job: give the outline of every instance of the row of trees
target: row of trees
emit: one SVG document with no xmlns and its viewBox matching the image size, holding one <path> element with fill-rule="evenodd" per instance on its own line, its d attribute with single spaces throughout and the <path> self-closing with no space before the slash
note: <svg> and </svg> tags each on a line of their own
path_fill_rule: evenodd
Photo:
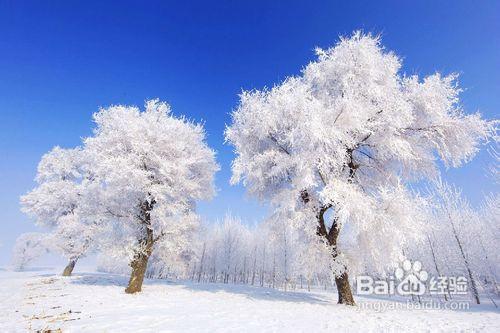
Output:
<svg viewBox="0 0 500 333">
<path fill-rule="evenodd" d="M 485 197 L 479 209 L 474 209 L 458 188 L 439 181 L 432 191 L 430 213 L 431 223 L 428 228 L 422 245 L 409 247 L 406 256 L 421 261 L 428 272 L 435 276 L 464 277 L 468 280 L 468 290 L 476 303 L 480 304 L 480 291 L 484 292 L 494 304 L 493 296 L 500 296 L 500 290 L 497 283 L 499 277 L 500 255 L 497 250 L 500 231 L 498 227 L 500 223 L 500 198 L 498 194 Z M 451 296 L 447 285 L 448 295 L 444 295 L 445 301 Z"/>
<path fill-rule="evenodd" d="M 255 226 L 250 225 L 231 215 L 227 215 L 222 221 L 213 224 L 203 223 L 193 239 L 194 255 L 175 262 L 163 261 L 149 267 L 148 276 L 155 278 L 173 278 L 190 279 L 196 282 L 234 283 L 288 289 L 331 286 L 333 277 L 331 267 L 325 267 L 324 262 L 330 258 L 329 248 L 323 243 L 306 238 L 303 232 L 286 221 L 267 220 Z M 499 275 L 500 257 L 497 250 L 500 196 L 487 196 L 478 209 L 473 209 L 457 188 L 445 183 L 439 182 L 426 191 L 425 233 L 401 249 L 400 255 L 421 262 L 425 270 L 434 277 L 466 277 L 469 283 L 468 290 L 475 301 L 479 303 L 479 291 L 483 292 L 493 300 L 494 295 L 498 296 L 500 291 L 497 283 Z M 392 265 L 381 271 L 359 257 L 356 265 L 352 265 L 351 272 L 353 276 L 368 275 L 382 279 L 394 274 L 395 267 Z M 105 254 L 100 257 L 100 269 L 108 272 L 125 273 L 129 271 L 126 262 L 108 261 L 109 255 Z M 443 297 L 447 300 L 451 297 L 449 290 Z"/>
<path fill-rule="evenodd" d="M 200 241 L 200 252 L 191 268 L 191 278 L 196 281 L 201 282 L 241 283 L 254 285 L 274 287 L 282 287 L 286 290 L 288 286 L 294 286 L 297 282 L 299 277 L 303 277 L 303 283 L 309 285 L 313 282 L 313 278 L 320 278 L 324 281 L 329 280 L 331 276 L 330 272 L 317 263 L 321 256 L 328 256 L 327 246 L 319 242 L 312 243 L 304 240 L 301 236 L 301 232 L 285 221 L 280 224 L 278 221 L 266 221 L 256 226 L 249 226 L 237 218 L 227 215 L 221 223 L 206 226 L 207 231 L 203 233 L 204 237 Z"/>
<path fill-rule="evenodd" d="M 179 252 L 165 251 L 159 248 L 152 253 L 146 273 L 148 278 L 165 278 L 190 279 L 199 283 L 234 283 L 285 289 L 306 289 L 332 286 L 332 269 L 322 264 L 330 258 L 329 248 L 323 243 L 306 238 L 302 230 L 285 221 L 267 220 L 257 225 L 250 225 L 238 218 L 228 214 L 223 220 L 215 223 L 204 223 L 189 232 L 190 243 Z M 497 249 L 500 197 L 488 195 L 478 209 L 473 209 L 458 189 L 445 183 L 439 182 L 426 191 L 426 230 L 424 235 L 402 249 L 401 253 L 412 260 L 419 260 L 427 272 L 433 276 L 466 277 L 469 283 L 468 290 L 475 301 L 479 304 L 481 291 L 494 302 L 494 297 L 499 295 L 498 283 L 500 260 Z M 15 248 L 16 264 L 19 268 L 47 251 L 58 251 L 54 244 L 58 237 L 51 234 L 30 233 L 20 237 Z M 99 250 L 98 269 L 105 272 L 129 274 L 131 270 L 121 243 L 116 241 Z M 389 267 L 382 272 L 360 258 L 358 265 L 352 265 L 351 275 L 368 275 L 383 279 L 394 273 L 395 267 Z M 449 290 L 442 296 L 446 301 L 453 297 Z"/>
<path fill-rule="evenodd" d="M 343 38 L 332 48 L 317 51 L 318 58 L 306 66 L 298 76 L 290 77 L 271 89 L 244 91 L 225 133 L 226 140 L 235 150 L 232 183 L 242 182 L 252 196 L 270 203 L 272 214 L 258 229 L 259 238 L 229 216 L 221 227 L 210 228 L 198 242 L 193 236 L 199 223 L 195 208 L 198 200 L 210 198 L 214 194 L 213 175 L 218 170 L 213 151 L 206 145 L 203 127 L 171 114 L 167 104 L 155 100 L 147 102 L 145 112 L 134 107 L 114 106 L 95 113 L 96 128 L 93 136 L 84 139 L 81 147 L 69 150 L 56 148 L 45 156 L 39 164 L 36 188 L 21 199 L 24 210 L 57 233 L 70 260 L 68 271 L 92 243 L 106 258 L 117 256 L 130 263 L 132 270 L 127 292 L 139 292 L 148 267 L 168 275 L 167 261 L 189 261 L 198 254 L 199 265 L 190 267 L 191 274 L 201 280 L 229 282 L 260 280 L 260 284 L 296 285 L 298 276 L 309 282 L 315 277 L 334 276 L 340 303 L 354 305 L 349 276 L 362 271 L 385 273 L 399 258 L 403 251 L 429 234 L 426 200 L 409 188 L 413 182 L 438 178 L 441 160 L 447 167 L 457 167 L 470 160 L 484 143 L 493 136 L 496 123 L 485 121 L 478 113 L 465 115 L 459 100 L 460 89 L 454 76 L 435 74 L 422 79 L 401 74 L 401 59 L 381 46 L 379 38 L 358 32 L 349 38 Z M 243 258 L 243 263 L 234 264 L 235 258 Z"/>
<path fill-rule="evenodd" d="M 182 263 L 182 271 L 171 266 L 171 277 L 189 279 L 199 282 L 235 283 L 286 289 L 331 286 L 333 276 L 331 266 L 325 267 L 324 262 L 330 258 L 330 250 L 324 243 L 307 238 L 301 229 L 295 227 L 286 221 L 267 220 L 255 226 L 251 226 L 228 214 L 220 223 L 202 225 L 197 237 L 196 254 L 187 262 Z M 425 192 L 425 229 L 424 233 L 401 249 L 400 256 L 421 262 L 425 270 L 434 277 L 466 277 L 468 281 L 468 291 L 475 301 L 479 304 L 479 292 L 483 292 L 493 300 L 493 296 L 500 296 L 497 282 L 499 277 L 500 255 L 497 251 L 500 197 L 488 195 L 478 209 L 473 209 L 457 188 L 439 181 Z M 352 262 L 350 273 L 354 276 L 367 275 L 383 279 L 394 275 L 396 262 L 381 270 L 361 257 Z M 156 272 L 153 267 L 150 272 L 150 277 L 164 277 L 161 272 Z M 449 291 L 443 296 L 447 301 L 451 296 Z M 106 264 L 101 267 L 106 270 Z"/>
</svg>

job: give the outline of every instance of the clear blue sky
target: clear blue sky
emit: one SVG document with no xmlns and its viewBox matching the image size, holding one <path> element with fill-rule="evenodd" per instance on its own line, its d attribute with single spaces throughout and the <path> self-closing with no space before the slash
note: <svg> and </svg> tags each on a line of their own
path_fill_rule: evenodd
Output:
<svg viewBox="0 0 500 333">
<path fill-rule="evenodd" d="M 313 48 L 334 45 L 339 35 L 346 35 L 357 29 L 383 34 L 383 44 L 404 58 L 404 72 L 426 75 L 436 70 L 446 73 L 461 72 L 461 83 L 467 90 L 463 95 L 463 103 L 469 111 L 479 110 L 488 118 L 498 118 L 500 106 L 500 1 L 220 1 L 216 3 L 187 1 L 66 1 L 42 1 L 0 0 L 0 244 L 0 265 L 8 262 L 13 241 L 20 233 L 36 229 L 32 222 L 19 211 L 19 196 L 32 188 L 37 164 L 41 156 L 55 145 L 70 147 L 80 144 L 80 138 L 89 135 L 92 127 L 91 116 L 99 107 L 117 103 L 143 105 L 144 100 L 157 97 L 170 103 L 175 113 L 205 121 L 209 143 L 217 152 L 222 169 L 217 175 L 218 197 L 211 202 L 200 204 L 200 214 L 211 219 L 222 216 L 227 209 L 251 222 L 261 220 L 266 209 L 245 197 L 242 186 L 229 186 L 231 149 L 223 144 L 223 127 L 230 121 L 229 112 L 237 105 L 237 95 L 241 90 L 269 86 L 300 70 L 313 57 Z M 484 173 L 488 154 L 483 153 L 462 169 L 446 171 L 445 178 L 461 186 L 475 205 L 483 194 L 497 189 Z"/>
</svg>

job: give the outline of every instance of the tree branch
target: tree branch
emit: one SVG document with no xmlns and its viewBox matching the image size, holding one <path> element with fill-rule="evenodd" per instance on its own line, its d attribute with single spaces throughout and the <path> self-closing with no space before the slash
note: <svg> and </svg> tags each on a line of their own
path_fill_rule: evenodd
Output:
<svg viewBox="0 0 500 333">
<path fill-rule="evenodd" d="M 291 155 L 289 151 L 281 145 L 275 137 L 270 133 L 269 132 L 268 136 L 272 142 L 274 142 L 280 150 L 281 150 L 288 155 Z"/>
</svg>

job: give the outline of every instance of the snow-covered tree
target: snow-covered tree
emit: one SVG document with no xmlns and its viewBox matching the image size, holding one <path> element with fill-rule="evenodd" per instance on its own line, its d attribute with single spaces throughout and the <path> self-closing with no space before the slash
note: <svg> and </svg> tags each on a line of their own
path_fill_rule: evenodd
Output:
<svg viewBox="0 0 500 333">
<path fill-rule="evenodd" d="M 244 250 L 246 234 L 246 228 L 242 225 L 241 220 L 228 214 L 225 217 L 221 225 L 218 233 L 220 242 L 220 251 L 221 265 L 223 272 L 224 279 L 223 282 L 228 283 L 231 275 L 234 282 L 237 278 L 237 274 L 241 268 L 241 262 L 245 252 Z"/>
<path fill-rule="evenodd" d="M 488 168 L 490 170 L 488 170 L 491 175 L 493 179 L 497 184 L 500 183 L 500 145 L 498 141 L 498 135 L 494 138 L 496 139 L 494 143 L 488 148 L 489 155 L 491 156 L 491 160 L 492 160 Z"/>
<path fill-rule="evenodd" d="M 98 231 L 98 226 L 94 223 L 89 223 L 83 222 L 78 212 L 61 217 L 57 227 L 52 230 L 47 236 L 50 246 L 49 245 L 50 250 L 61 254 L 70 261 L 69 262 L 63 272 L 63 276 L 70 276 L 78 260 L 87 254 L 91 250 L 91 246 L 94 245 L 96 235 Z"/>
<path fill-rule="evenodd" d="M 297 259 L 299 247 L 299 234 L 292 224 L 280 215 L 274 216 L 268 221 L 263 222 L 268 224 L 269 232 L 268 244 L 272 252 L 274 274 L 272 274 L 273 284 L 277 281 L 283 282 L 284 289 L 286 290 L 289 285 L 294 283 L 298 268 L 297 265 L 299 263 Z"/>
<path fill-rule="evenodd" d="M 206 236 L 203 240 L 203 246 L 199 264 L 199 270 L 206 270 L 205 274 L 199 271 L 201 281 L 201 275 L 210 274 L 212 282 L 219 281 L 225 283 L 234 282 L 238 281 L 244 273 L 244 267 L 249 264 L 249 259 L 245 266 L 244 259 L 248 254 L 247 247 L 249 231 L 239 218 L 235 217 L 230 214 L 226 214 L 223 220 L 209 226 L 204 226 L 207 231 Z"/>
<path fill-rule="evenodd" d="M 147 272 L 147 276 L 153 278 L 188 278 L 189 270 L 195 262 L 199 246 L 197 236 L 199 225 L 199 217 L 193 212 L 190 213 L 180 216 L 180 220 L 176 222 L 182 226 L 177 228 L 171 228 L 168 237 L 161 237 L 158 241 L 150 257 Z"/>
<path fill-rule="evenodd" d="M 29 233 L 25 233 L 20 235 L 16 240 L 13 250 L 12 264 L 14 269 L 21 271 L 26 268 L 27 265 L 38 258 L 44 254 L 48 252 L 47 246 L 48 244 L 46 234 L 35 232 L 31 232 Z"/>
<path fill-rule="evenodd" d="M 50 228 L 52 249 L 60 253 L 70 261 L 63 272 L 64 276 L 70 276 L 78 259 L 86 254 L 92 242 L 95 229 L 82 211 L 83 202 L 86 198 L 85 189 L 91 178 L 86 164 L 85 153 L 81 148 L 69 149 L 63 149 L 57 146 L 43 156 L 38 166 L 36 179 L 37 187 L 21 198 L 22 211 L 35 218 L 38 225 Z"/>
<path fill-rule="evenodd" d="M 222 220 L 214 223 L 204 223 L 201 229 L 200 243 L 198 247 L 197 263 L 194 270 L 193 279 L 199 282 L 204 281 L 228 283 L 239 283 L 258 284 L 260 278 L 265 270 L 262 266 L 262 247 L 268 244 L 270 240 L 267 233 L 263 233 L 261 226 L 256 227 L 252 227 L 245 223 L 239 218 L 228 213 Z M 260 280 L 262 284 L 264 280 Z"/>
<path fill-rule="evenodd" d="M 494 215 L 498 208 L 493 207 L 499 203 L 494 203 L 494 197 L 487 197 L 481 211 L 473 209 L 460 190 L 455 187 L 440 181 L 434 189 L 435 200 L 434 223 L 438 229 L 434 236 L 439 241 L 438 254 L 445 258 L 444 266 L 448 268 L 450 275 L 460 273 L 466 276 L 469 282 L 470 291 L 476 303 L 479 304 L 479 288 L 486 290 L 486 284 L 491 284 L 496 290 L 496 272 L 494 268 L 498 262 L 498 257 L 496 249 L 499 233 L 499 223 L 498 216 L 489 215 L 491 211 Z"/>
<path fill-rule="evenodd" d="M 349 38 L 342 38 L 338 44 L 326 50 L 317 49 L 318 59 L 307 65 L 298 76 L 290 77 L 271 89 L 246 91 L 241 94 L 239 105 L 232 115 L 232 123 L 225 131 L 226 140 L 234 146 L 237 156 L 233 163 L 233 184 L 242 181 L 252 195 L 270 201 L 277 211 L 292 211 L 297 214 L 296 221 L 304 221 L 304 228 L 311 234 L 316 233 L 331 249 L 333 262 L 323 264 L 332 265 L 339 296 L 339 303 L 354 304 L 348 274 L 357 267 L 368 264 L 376 270 L 383 270 L 399 258 L 403 244 L 414 236 L 422 235 L 422 224 L 418 222 L 420 202 L 406 187 L 410 181 L 437 176 L 438 172 L 438 157 L 447 166 L 457 167 L 472 158 L 478 150 L 480 143 L 488 137 L 491 126 L 478 113 L 466 115 L 459 102 L 459 89 L 456 75 L 444 76 L 437 73 L 421 79 L 415 75 L 405 76 L 401 74 L 401 59 L 381 46 L 379 38 L 358 32 Z"/>
<path fill-rule="evenodd" d="M 497 268 L 500 262 L 500 257 L 496 249 L 499 236 L 499 229 L 500 221 L 498 217 L 499 204 L 498 197 L 494 195 L 486 196 L 479 209 L 472 207 L 460 189 L 439 179 L 429 187 L 427 200 L 430 204 L 427 216 L 426 240 L 424 244 L 409 244 L 405 251 L 406 256 L 411 259 L 420 261 L 427 272 L 435 276 L 443 277 L 445 281 L 451 277 L 465 277 L 469 284 L 468 290 L 477 304 L 480 300 L 479 296 L 484 293 L 493 301 L 492 294 L 498 294 L 498 275 Z M 448 300 L 453 297 L 453 286 L 448 283 L 448 293 L 443 295 L 444 299 Z"/>
<path fill-rule="evenodd" d="M 316 238 L 317 239 L 304 240 L 299 243 L 299 247 L 297 250 L 297 264 L 296 262 L 297 271 L 301 285 L 302 286 L 304 278 L 307 285 L 309 291 L 312 283 L 313 285 L 313 279 L 321 277 L 325 278 L 326 280 L 330 280 L 331 273 L 330 270 L 330 266 L 323 264 L 329 261 L 330 257 L 330 252 L 328 246 Z"/>
<path fill-rule="evenodd" d="M 500 237 L 500 194 L 497 193 L 486 196 L 482 205 L 479 213 L 481 224 L 481 236 L 479 245 L 482 250 L 482 255 L 484 262 L 484 274 L 487 278 L 492 286 L 493 291 L 497 296 L 500 295 L 500 291 L 498 283 L 500 279 L 500 255 L 499 251 L 496 251 Z"/>
<path fill-rule="evenodd" d="M 279 221 L 276 214 L 255 226 L 227 213 L 223 220 L 212 223 L 203 223 L 200 229 L 199 243 L 197 248 L 196 263 L 192 268 L 191 277 L 194 281 L 250 284 L 284 289 L 301 287 L 321 284 L 327 286 L 331 284 L 331 274 L 323 263 L 330 254 L 327 247 L 315 237 L 312 241 L 308 235 L 285 220 Z"/>
<path fill-rule="evenodd" d="M 121 234 L 120 239 L 124 240 L 123 247 L 129 253 L 132 272 L 126 293 L 134 293 L 140 291 L 149 258 L 157 246 L 168 241 L 171 247 L 176 247 L 183 241 L 180 237 L 185 231 L 193 228 L 192 219 L 187 216 L 194 213 L 195 201 L 210 198 L 214 193 L 213 177 L 218 168 L 214 157 L 215 153 L 206 144 L 203 126 L 173 115 L 168 104 L 156 100 L 147 101 L 144 111 L 140 111 L 137 107 L 113 106 L 101 110 L 93 115 L 97 126 L 93 136 L 84 140 L 84 149 L 90 157 L 90 164 L 95 180 L 88 192 L 90 198 L 88 212 L 106 224 L 113 225 Z"/>
</svg>

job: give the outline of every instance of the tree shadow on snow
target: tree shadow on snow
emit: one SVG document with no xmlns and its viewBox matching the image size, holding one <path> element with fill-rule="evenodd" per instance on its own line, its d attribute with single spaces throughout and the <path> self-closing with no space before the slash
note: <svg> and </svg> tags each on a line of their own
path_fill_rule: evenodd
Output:
<svg viewBox="0 0 500 333">
<path fill-rule="evenodd" d="M 225 293 L 242 295 L 250 299 L 254 299 L 274 301 L 281 301 L 301 303 L 324 304 L 333 304 L 328 300 L 319 298 L 317 295 L 311 294 L 305 292 L 291 291 L 286 292 L 270 288 L 232 284 L 210 283 L 196 283 L 188 281 L 178 281 L 174 282 L 167 279 L 145 279 L 143 291 L 147 291 L 147 286 L 160 285 L 178 286 L 192 291 L 218 293 Z M 69 277 L 71 283 L 74 284 L 100 286 L 116 286 L 124 288 L 127 286 L 129 277 L 124 275 L 104 273 L 76 273 Z"/>
<path fill-rule="evenodd" d="M 72 284 L 90 285 L 101 286 L 111 286 L 126 287 L 128 283 L 128 276 L 123 275 L 106 273 L 101 273 L 97 272 L 95 273 L 75 273 L 69 278 Z"/>
<path fill-rule="evenodd" d="M 21 270 L 14 270 L 12 271 L 19 272 L 31 272 L 46 271 L 50 271 L 54 269 L 53 267 L 26 267 Z"/>
<path fill-rule="evenodd" d="M 296 291 L 284 291 L 263 287 L 234 284 L 209 283 L 180 282 L 176 284 L 193 291 L 209 292 L 214 293 L 225 293 L 241 295 L 251 299 L 274 301 L 280 301 L 300 303 L 321 304 L 334 304 L 337 303 L 330 300 L 321 298 L 317 295 L 311 293 Z"/>
<path fill-rule="evenodd" d="M 177 286 L 191 291 L 215 293 L 225 293 L 239 295 L 256 300 L 276 301 L 315 304 L 336 304 L 336 292 L 330 292 L 326 296 L 300 291 L 285 291 L 264 287 L 234 284 L 212 283 L 197 283 L 189 281 L 173 281 L 166 279 L 145 279 L 144 284 L 145 288 L 142 290 L 147 291 L 147 286 L 165 285 L 166 286 Z M 68 278 L 72 284 L 103 286 L 115 286 L 123 288 L 127 287 L 129 276 L 124 275 L 105 273 L 82 273 L 78 272 Z M 394 303 L 407 303 L 408 299 L 401 297 L 392 297 L 373 295 L 365 295 L 361 296 L 355 296 L 357 303 L 385 302 Z M 494 312 L 499 313 L 500 309 L 494 307 L 493 305 L 487 304 L 477 306 L 471 303 L 469 309 L 451 309 L 448 311 L 459 312 Z M 39 276 L 50 277 L 61 277 L 57 274 L 43 274 Z M 430 300 L 426 298 L 422 298 L 423 302 Z"/>
<path fill-rule="evenodd" d="M 130 275 L 99 272 L 78 272 L 73 274 L 69 279 L 72 284 L 90 285 L 101 286 L 114 286 L 126 288 L 128 284 Z M 179 283 L 173 282 L 169 280 L 165 279 L 151 279 L 145 278 L 144 281 L 143 286 L 154 285 L 175 285 Z"/>
</svg>

